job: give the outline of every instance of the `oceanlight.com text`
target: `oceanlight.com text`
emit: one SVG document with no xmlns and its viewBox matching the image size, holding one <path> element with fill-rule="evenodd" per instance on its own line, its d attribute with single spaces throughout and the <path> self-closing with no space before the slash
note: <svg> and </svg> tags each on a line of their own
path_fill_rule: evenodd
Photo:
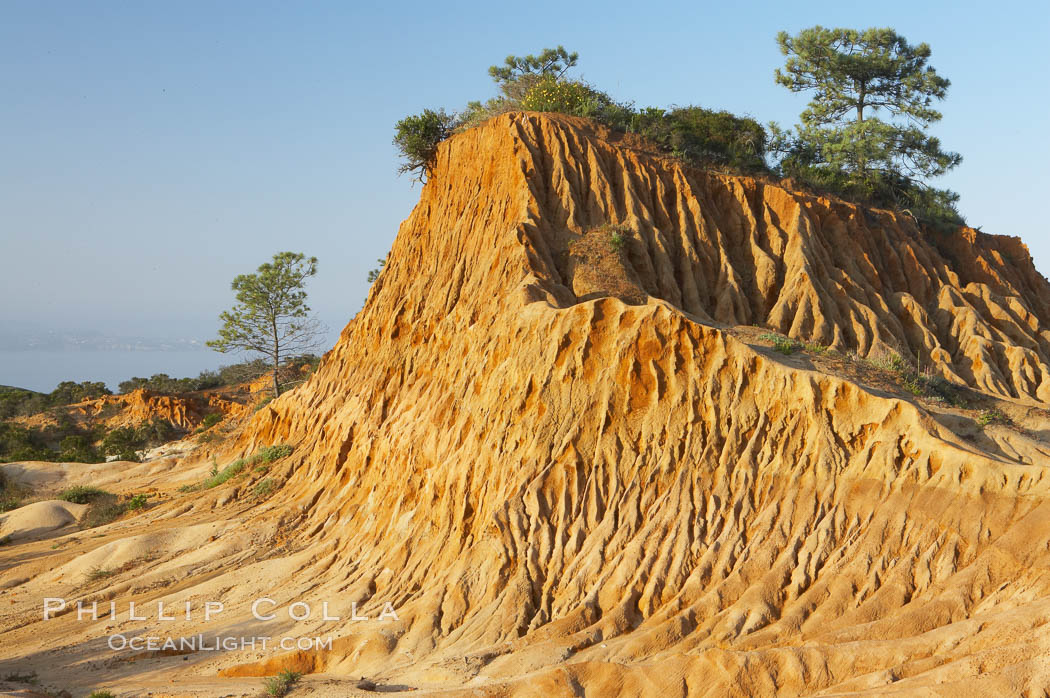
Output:
<svg viewBox="0 0 1050 698">
<path fill-rule="evenodd" d="M 178 637 L 166 636 L 139 636 L 129 637 L 123 634 L 116 634 L 109 636 L 107 643 L 110 649 L 115 651 L 130 650 L 138 652 L 151 651 L 191 652 L 250 650 L 257 651 L 287 651 L 332 650 L 332 636 L 320 637 L 278 637 L 262 636 L 244 637 L 212 635 L 208 636 L 202 634 Z"/>
</svg>

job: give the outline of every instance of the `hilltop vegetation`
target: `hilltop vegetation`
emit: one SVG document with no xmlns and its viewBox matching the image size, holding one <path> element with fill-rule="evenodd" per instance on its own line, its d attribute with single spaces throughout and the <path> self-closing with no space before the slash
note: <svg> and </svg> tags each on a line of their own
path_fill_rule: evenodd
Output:
<svg viewBox="0 0 1050 698">
<path fill-rule="evenodd" d="M 51 407 L 66 405 L 111 394 L 111 392 L 104 383 L 87 381 L 79 383 L 72 381 L 62 381 L 51 393 L 43 393 L 10 386 L 0 386 L 0 420 L 5 420 L 12 417 L 39 413 Z"/>
<path fill-rule="evenodd" d="M 138 389 L 145 389 L 162 393 L 177 394 L 225 387 L 256 380 L 265 375 L 271 370 L 269 363 L 262 358 L 219 367 L 216 371 L 204 370 L 196 377 L 173 378 L 163 373 L 155 374 L 148 378 L 133 377 L 119 384 L 119 392 L 123 394 Z M 305 367 L 315 368 L 320 360 L 315 354 L 304 354 L 286 359 L 282 364 L 280 371 L 282 386 L 286 385 L 295 380 Z"/>
<path fill-rule="evenodd" d="M 472 101 L 458 115 L 430 109 L 397 122 L 395 140 L 405 159 L 400 169 L 401 173 L 414 173 L 422 182 L 428 172 L 437 144 L 451 135 L 476 126 L 499 114 L 520 110 L 561 113 L 593 119 L 616 130 L 642 135 L 667 153 L 699 167 L 716 168 L 732 172 L 760 173 L 769 171 L 765 163 L 766 130 L 754 119 L 698 106 L 675 107 L 669 110 L 657 107 L 635 108 L 632 103 L 619 102 L 605 92 L 581 80 L 569 78 L 566 73 L 577 64 L 578 56 L 560 46 L 555 49 L 546 49 L 538 55 L 508 56 L 503 66 L 490 66 L 489 71 L 501 94 L 484 102 Z"/>
<path fill-rule="evenodd" d="M 105 404 L 88 417 L 74 418 L 69 406 L 113 394 L 102 382 L 83 382 L 63 381 L 50 393 L 41 393 L 13 387 L 0 387 L 0 462 L 27 460 L 94 463 L 113 457 L 123 460 L 137 460 L 139 452 L 187 435 L 187 428 L 160 417 L 147 418 L 136 423 L 110 427 L 105 422 L 121 410 L 118 404 Z M 165 374 L 155 374 L 149 378 L 135 377 L 119 383 L 119 393 L 123 396 L 141 388 L 160 395 L 182 396 L 214 390 L 229 389 L 257 380 L 272 370 L 264 359 L 223 366 L 216 371 L 203 371 L 196 377 L 173 378 Z M 282 386 L 293 387 L 315 369 L 320 359 L 313 355 L 301 355 L 284 360 L 278 373 Z M 224 416 L 216 411 L 205 416 L 199 426 L 205 431 L 216 425 Z M 35 415 L 46 419 L 27 420 Z"/>
<path fill-rule="evenodd" d="M 488 70 L 500 93 L 485 101 L 471 101 L 460 113 L 431 108 L 396 122 L 394 142 L 405 160 L 398 170 L 426 181 L 439 143 L 454 134 L 475 127 L 495 116 L 512 111 L 554 112 L 592 119 L 615 130 L 640 135 L 668 155 L 697 168 L 780 179 L 791 178 L 794 183 L 815 192 L 837 195 L 856 202 L 897 209 L 932 227 L 947 230 L 964 223 L 956 207 L 958 194 L 929 186 L 925 180 L 947 172 L 961 161 L 959 154 L 944 151 L 925 130 L 942 116 L 930 106 L 933 100 L 945 98 L 949 82 L 926 64 L 931 52 L 927 44 L 911 45 L 891 29 L 827 29 L 817 26 L 792 37 L 783 32 L 776 38 L 788 59 L 783 72 L 776 70 L 776 81 L 794 91 L 813 91 L 813 98 L 794 131 L 771 123 L 766 128 L 753 118 L 696 105 L 636 108 L 633 102 L 620 102 L 598 87 L 569 75 L 580 57 L 561 46 L 545 49 L 537 55 L 511 56 Z"/>
<path fill-rule="evenodd" d="M 934 189 L 924 181 L 944 174 L 962 161 L 960 154 L 943 150 L 939 140 L 925 133 L 929 126 L 943 117 L 931 104 L 944 98 L 950 83 L 927 63 L 932 51 L 927 44 L 911 45 L 891 28 L 874 28 L 863 31 L 815 27 L 801 31 L 793 37 L 782 31 L 776 41 L 787 59 L 783 70 L 775 71 L 776 82 L 794 92 L 808 92 L 813 95 L 794 133 L 771 126 L 775 142 L 772 148 L 780 154 L 779 173 L 848 198 L 882 203 L 919 211 L 930 222 L 943 228 L 963 222 L 955 208 L 959 196 L 951 191 Z"/>
</svg>

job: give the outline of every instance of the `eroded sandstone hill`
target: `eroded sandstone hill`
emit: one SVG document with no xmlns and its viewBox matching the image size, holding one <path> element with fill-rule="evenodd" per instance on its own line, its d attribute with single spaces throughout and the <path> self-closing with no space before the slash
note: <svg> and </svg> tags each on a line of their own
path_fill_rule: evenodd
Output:
<svg viewBox="0 0 1050 698">
<path fill-rule="evenodd" d="M 757 324 L 864 354 L 890 347 L 928 357 L 942 374 L 996 394 L 1050 401 L 1050 288 L 1019 240 L 969 231 L 955 236 L 920 232 L 911 220 L 742 178 L 696 172 L 624 146 L 587 123 L 519 113 L 503 117 L 444 144 L 420 203 L 401 229 L 387 267 L 362 310 L 308 385 L 262 413 L 244 439 L 302 444 L 302 467 L 289 484 L 312 503 L 296 526 L 319 540 L 338 538 L 342 557 L 358 561 L 349 577 L 405 602 L 412 615 L 398 641 L 423 663 L 468 655 L 487 676 L 513 675 L 579 657 L 549 681 L 656 681 L 667 687 L 718 685 L 802 691 L 865 684 L 936 668 L 970 652 L 962 641 L 982 624 L 956 625 L 979 614 L 991 594 L 1030 597 L 1045 584 L 1046 532 L 1034 543 L 1029 528 L 1042 518 L 1045 466 L 1019 466 L 945 443 L 913 404 L 873 396 L 842 380 L 781 367 L 728 337 L 712 324 Z M 651 300 L 632 306 L 574 284 L 570 242 L 604 223 L 625 223 L 630 273 Z M 1030 638 L 1008 651 L 1001 647 L 1006 625 L 987 625 L 983 674 L 1031 659 L 1042 667 L 1041 644 Z"/>
<path fill-rule="evenodd" d="M 319 621 L 297 631 L 340 636 L 331 650 L 278 655 L 236 652 L 169 667 L 182 682 L 205 676 L 261 676 L 287 666 L 333 678 L 367 676 L 388 688 L 483 695 L 839 695 L 869 692 L 953 695 L 1039 694 L 1050 687 L 1050 416 L 1041 411 L 1050 403 L 1050 289 L 1019 240 L 971 231 L 948 235 L 920 231 L 908 216 L 859 208 L 750 179 L 689 170 L 584 121 L 533 114 L 508 114 L 448 140 L 364 307 L 308 382 L 259 411 L 236 441 L 238 453 L 284 441 L 297 449 L 271 473 L 283 486 L 263 504 L 252 498 L 252 478 L 182 498 L 149 514 L 168 527 L 195 515 L 194 544 L 168 545 L 134 580 L 117 579 L 91 593 L 159 598 L 181 592 L 219 595 L 233 613 L 208 632 L 252 627 L 247 605 L 262 592 L 278 600 L 352 599 L 373 616 L 386 601 L 398 608 L 399 621 L 385 626 Z M 1036 428 L 1009 438 L 1026 441 L 1027 460 L 959 438 L 918 404 L 792 364 L 734 338 L 729 325 L 757 325 L 867 356 L 895 349 L 943 376 L 1033 411 Z M 200 632 L 199 623 L 175 623 L 172 632 Z M 4 633 L 7 639 L 27 638 L 28 626 Z"/>
<path fill-rule="evenodd" d="M 196 429 L 208 415 L 239 415 L 248 411 L 245 398 L 239 403 L 231 394 L 205 393 L 176 395 L 155 393 L 145 389 L 138 389 L 125 394 L 106 395 L 26 417 L 17 417 L 12 420 L 17 424 L 39 427 L 57 423 L 60 417 L 65 417 L 82 426 L 100 425 L 109 428 L 125 426 L 135 426 L 155 420 L 161 420 L 183 430 Z"/>
</svg>

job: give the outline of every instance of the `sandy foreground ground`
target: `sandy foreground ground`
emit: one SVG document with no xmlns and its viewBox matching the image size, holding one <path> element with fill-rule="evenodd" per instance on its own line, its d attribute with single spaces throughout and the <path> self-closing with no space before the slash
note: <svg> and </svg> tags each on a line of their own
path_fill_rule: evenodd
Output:
<svg viewBox="0 0 1050 698">
<path fill-rule="evenodd" d="M 245 540 L 236 535 L 237 511 L 198 511 L 178 502 L 194 496 L 177 490 L 179 486 L 209 475 L 206 465 L 183 473 L 171 457 L 141 464 L 121 462 L 97 464 L 27 462 L 0 465 L 9 478 L 32 489 L 36 501 L 0 516 L 0 574 L 0 602 L 5 607 L 0 665 L 0 696 L 86 695 L 94 689 L 106 689 L 123 696 L 264 696 L 261 677 L 217 677 L 217 668 L 230 664 L 214 636 L 231 627 L 203 621 L 203 608 L 193 608 L 193 625 L 211 636 L 197 644 L 205 650 L 190 652 L 112 650 L 108 638 L 133 624 L 126 602 L 120 602 L 116 620 L 106 618 L 109 600 L 129 593 L 152 619 L 138 626 L 164 631 L 156 637 L 187 637 L 167 631 L 157 619 L 156 603 L 142 599 L 179 596 L 179 569 L 172 570 L 175 581 L 159 585 L 149 582 L 141 567 L 162 556 L 180 555 L 180 566 L 200 564 L 208 555 L 194 554 L 201 549 L 218 550 L 214 544 L 229 536 L 231 542 L 220 547 L 226 552 Z M 116 494 L 151 493 L 148 510 L 105 526 L 84 530 L 77 523 L 89 507 L 46 497 L 76 485 L 99 487 Z M 361 677 L 310 675 L 296 682 L 296 695 L 371 695 L 400 688 L 366 681 L 357 689 Z M 66 623 L 62 615 L 42 622 L 45 598 L 66 598 L 72 607 L 76 599 L 99 604 L 102 620 Z M 280 566 L 268 571 L 267 580 L 271 588 L 281 584 Z M 186 607 L 172 600 L 165 615 L 184 616 Z M 104 570 L 125 581 L 114 585 L 97 571 Z M 176 445 L 158 449 L 161 454 L 184 451 Z M 38 596 L 54 584 L 56 597 Z M 100 584 L 110 587 L 104 594 L 92 593 Z M 275 652 L 257 652 L 261 659 Z M 164 592 L 150 594 L 159 586 Z"/>
</svg>

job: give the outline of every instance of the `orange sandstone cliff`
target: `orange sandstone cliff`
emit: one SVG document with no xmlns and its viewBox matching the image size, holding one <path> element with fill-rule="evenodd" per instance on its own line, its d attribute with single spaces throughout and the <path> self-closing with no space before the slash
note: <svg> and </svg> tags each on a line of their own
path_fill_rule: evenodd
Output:
<svg viewBox="0 0 1050 698">
<path fill-rule="evenodd" d="M 278 654 L 239 652 L 147 665 L 195 695 L 222 695 L 222 682 L 293 668 L 336 682 L 335 696 L 359 690 L 339 681 L 366 676 L 385 690 L 478 695 L 1042 695 L 1050 684 L 1050 348 L 1050 287 L 1019 240 L 969 230 L 948 234 L 921 231 L 907 215 L 863 208 L 748 178 L 693 171 L 583 120 L 526 113 L 502 115 L 443 144 L 419 203 L 402 227 L 370 297 L 308 382 L 257 412 L 230 447 L 229 458 L 280 442 L 296 447 L 267 474 L 281 485 L 268 499 L 252 496 L 259 474 L 179 498 L 112 527 L 113 545 L 68 555 L 17 586 L 0 638 L 29 647 L 41 624 L 29 620 L 37 596 L 60 589 L 90 563 L 113 567 L 132 558 L 120 541 L 147 539 L 154 559 L 80 593 L 87 598 L 220 598 L 229 611 L 208 633 L 254 627 L 247 607 L 261 593 L 279 602 L 344 599 L 375 617 L 386 602 L 397 608 L 398 621 L 381 624 L 313 620 L 296 632 L 336 636 L 332 649 Z M 987 438 L 962 438 L 959 415 L 793 362 L 732 332 L 749 324 L 866 357 L 894 351 L 1029 417 L 1026 430 L 990 425 Z M 55 662 L 73 661 L 98 633 L 59 619 L 72 641 Z M 142 662 L 110 669 L 116 685 L 151 686 Z M 608 225 L 619 225 L 623 242 L 603 247 Z M 200 633 L 200 624 L 177 622 L 172 632 Z M 128 632 L 143 625 L 125 618 L 114 626 Z"/>
</svg>

